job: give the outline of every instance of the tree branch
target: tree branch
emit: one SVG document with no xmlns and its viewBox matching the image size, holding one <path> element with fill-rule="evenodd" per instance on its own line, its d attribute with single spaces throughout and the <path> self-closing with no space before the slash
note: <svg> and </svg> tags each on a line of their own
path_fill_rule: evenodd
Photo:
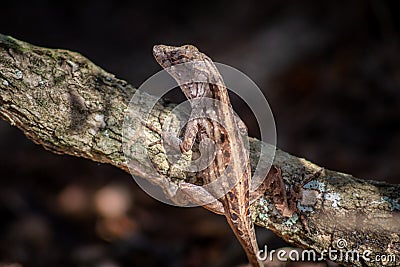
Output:
<svg viewBox="0 0 400 267">
<path fill-rule="evenodd" d="M 133 94 L 137 91 L 126 82 L 103 70 L 78 53 L 62 50 L 37 47 L 4 35 L 0 35 L 0 117 L 21 129 L 29 139 L 56 153 L 73 155 L 90 159 L 94 161 L 111 164 L 128 172 L 122 147 L 122 127 L 125 111 Z M 361 180 L 347 174 L 326 170 L 304 159 L 293 156 L 278 149 L 273 164 L 280 168 L 288 193 L 288 198 L 296 202 L 298 210 L 290 219 L 282 216 L 267 193 L 252 205 L 252 214 L 256 224 L 273 231 L 289 242 L 304 248 L 314 249 L 319 253 L 338 247 L 338 240 L 345 239 L 347 243 L 346 250 L 355 250 L 361 253 L 370 250 L 371 254 L 365 255 L 372 260 L 377 255 L 400 255 L 400 186 L 387 184 L 382 182 Z M 161 101 L 152 110 L 154 128 L 158 128 L 174 105 Z M 337 255 L 336 262 L 353 266 L 381 266 L 382 262 L 376 262 Z M 149 180 L 153 179 L 152 171 L 141 164 L 146 154 L 141 158 L 135 158 L 134 174 Z M 143 99 L 137 103 L 138 115 L 146 106 L 146 94 L 142 93 Z M 251 158 L 253 164 L 257 156 L 257 152 L 253 148 Z M 255 139 L 250 139 L 251 146 L 259 141 Z M 400 264 L 398 257 L 397 263 L 389 262 L 388 266 Z M 160 164 L 161 168 L 169 169 L 169 166 Z M 157 134 L 148 129 L 150 135 Z M 185 179 L 184 173 L 181 178 Z"/>
</svg>

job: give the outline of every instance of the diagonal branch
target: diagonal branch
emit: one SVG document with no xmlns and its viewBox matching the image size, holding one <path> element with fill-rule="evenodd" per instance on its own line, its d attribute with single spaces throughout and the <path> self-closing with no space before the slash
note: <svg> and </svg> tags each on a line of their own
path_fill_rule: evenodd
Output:
<svg viewBox="0 0 400 267">
<path fill-rule="evenodd" d="M 0 35 L 0 117 L 21 129 L 29 139 L 56 153 L 73 155 L 90 159 L 94 161 L 111 164 L 126 171 L 125 159 L 122 150 L 122 127 L 125 111 L 133 94 L 136 90 L 126 82 L 103 70 L 78 53 L 62 50 L 37 47 L 7 36 Z M 304 159 L 293 156 L 278 149 L 273 164 L 281 169 L 287 192 L 287 198 L 296 204 L 298 211 L 289 218 L 282 216 L 271 196 L 268 192 L 252 205 L 252 213 L 255 223 L 273 231 L 289 242 L 304 248 L 314 249 L 318 253 L 340 247 L 339 239 L 346 239 L 346 249 L 364 253 L 367 259 L 339 256 L 330 259 L 343 264 L 354 266 L 382 266 L 381 262 L 367 261 L 374 259 L 375 255 L 400 255 L 400 185 L 392 185 L 375 181 L 365 181 L 343 173 L 327 170 L 322 171 L 320 167 Z M 173 106 L 161 101 L 152 110 L 154 128 L 158 127 Z M 152 180 L 151 171 L 141 164 L 146 156 L 134 158 L 137 165 L 134 174 L 146 179 Z M 143 101 L 137 102 L 138 114 L 146 108 L 146 95 L 143 93 Z M 253 163 L 257 157 L 257 151 L 253 150 L 251 156 Z M 259 140 L 251 139 L 251 144 L 255 144 Z M 149 135 L 157 135 L 149 129 Z M 169 166 L 160 164 L 165 168 L 166 173 Z M 389 261 L 388 267 L 396 264 Z"/>
</svg>

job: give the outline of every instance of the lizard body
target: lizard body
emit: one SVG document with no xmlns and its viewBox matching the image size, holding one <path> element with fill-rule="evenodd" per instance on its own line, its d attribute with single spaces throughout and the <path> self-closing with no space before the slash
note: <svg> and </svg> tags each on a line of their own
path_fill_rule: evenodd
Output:
<svg viewBox="0 0 400 267">
<path fill-rule="evenodd" d="M 204 207 L 218 214 L 224 214 L 229 224 L 245 251 L 249 261 L 254 266 L 263 266 L 257 257 L 258 249 L 253 223 L 250 214 L 250 194 L 251 172 L 248 152 L 245 147 L 237 125 L 240 123 L 236 117 L 231 111 L 231 105 L 225 84 L 219 72 L 211 59 L 199 51 L 196 47 L 189 45 L 178 47 L 158 45 L 153 48 L 154 57 L 157 61 L 177 82 L 185 95 L 191 102 L 193 112 L 202 107 L 202 99 L 209 98 L 218 101 L 223 105 L 206 104 L 207 112 L 215 112 L 218 118 L 224 122 L 224 126 L 212 119 L 199 119 L 189 120 L 185 129 L 182 140 L 179 145 L 182 152 L 190 151 L 197 137 L 199 141 L 210 139 L 215 145 L 214 159 L 207 168 L 198 172 L 205 185 L 217 180 L 222 175 L 226 175 L 218 185 L 228 193 Z M 224 171 L 228 164 L 233 167 L 226 172 Z"/>
</svg>

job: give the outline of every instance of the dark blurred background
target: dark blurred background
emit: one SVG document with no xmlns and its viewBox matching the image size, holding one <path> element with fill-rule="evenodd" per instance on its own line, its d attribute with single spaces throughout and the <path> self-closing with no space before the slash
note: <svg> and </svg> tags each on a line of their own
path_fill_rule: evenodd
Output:
<svg viewBox="0 0 400 267">
<path fill-rule="evenodd" d="M 400 75 L 399 18 L 395 1 L 370 0 L 358 1 L 208 1 L 143 1 L 77 0 L 63 1 L 40 0 L 34 1 L 21 0 L 17 1 L 3 1 L 0 6 L 0 32 L 37 45 L 78 51 L 108 71 L 136 86 L 160 69 L 152 57 L 151 50 L 154 44 L 194 44 L 216 61 L 230 65 L 244 72 L 257 83 L 270 103 L 276 120 L 279 148 L 310 160 L 327 168 L 349 173 L 357 177 L 398 183 L 400 175 Z M 130 266 L 235 266 L 246 261 L 244 255 L 223 217 L 215 215 L 200 208 L 176 208 L 157 202 L 141 191 L 129 175 L 113 167 L 99 164 L 87 160 L 53 154 L 27 140 L 21 132 L 0 120 L 0 266 L 96 266 L 107 267 Z M 262 229 L 258 234 L 261 245 L 267 243 L 271 249 L 281 247 L 286 243 Z M 249 128 L 250 135 L 257 136 L 257 127 L 251 115 L 235 100 L 234 105 Z M 172 97 L 172 101 L 179 101 L 180 96 Z"/>
</svg>

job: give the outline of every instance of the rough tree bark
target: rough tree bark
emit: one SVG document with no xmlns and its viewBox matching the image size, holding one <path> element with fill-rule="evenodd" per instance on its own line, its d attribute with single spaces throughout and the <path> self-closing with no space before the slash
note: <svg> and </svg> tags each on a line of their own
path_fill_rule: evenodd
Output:
<svg viewBox="0 0 400 267">
<path fill-rule="evenodd" d="M 78 53 L 62 50 L 38 47 L 0 34 L 0 117 L 22 130 L 29 139 L 56 153 L 73 155 L 90 159 L 94 161 L 111 164 L 128 172 L 122 148 L 122 127 L 125 111 L 132 95 L 137 90 L 126 82 L 103 70 Z M 342 256 L 338 253 L 335 261 L 344 265 L 363 266 L 400 265 L 400 185 L 393 185 L 381 182 L 358 179 L 348 174 L 326 170 L 304 159 L 296 157 L 277 149 L 273 165 L 280 167 L 287 188 L 298 188 L 297 206 L 300 214 L 295 213 L 291 218 L 282 217 L 267 193 L 252 205 L 252 215 L 256 224 L 272 230 L 288 242 L 300 247 L 314 250 L 319 253 L 342 247 L 341 239 L 347 241 Z M 157 104 L 152 112 L 154 116 L 154 127 L 158 128 L 173 105 L 162 101 Z M 141 158 L 136 158 L 137 165 L 135 175 L 152 180 L 152 175 L 141 165 Z M 376 255 L 390 255 L 397 256 L 396 262 L 381 262 L 373 260 Z M 372 260 L 357 259 L 345 251 L 355 250 Z M 138 116 L 140 116 L 141 106 L 146 107 L 145 96 L 143 101 L 138 103 Z M 253 150 L 251 156 L 253 163 L 258 153 Z M 323 170 L 320 176 L 312 176 L 320 170 Z M 255 139 L 250 139 L 251 144 L 259 141 Z M 303 185 L 303 180 L 308 178 L 309 182 Z M 167 163 L 163 168 L 169 168 Z"/>
</svg>

